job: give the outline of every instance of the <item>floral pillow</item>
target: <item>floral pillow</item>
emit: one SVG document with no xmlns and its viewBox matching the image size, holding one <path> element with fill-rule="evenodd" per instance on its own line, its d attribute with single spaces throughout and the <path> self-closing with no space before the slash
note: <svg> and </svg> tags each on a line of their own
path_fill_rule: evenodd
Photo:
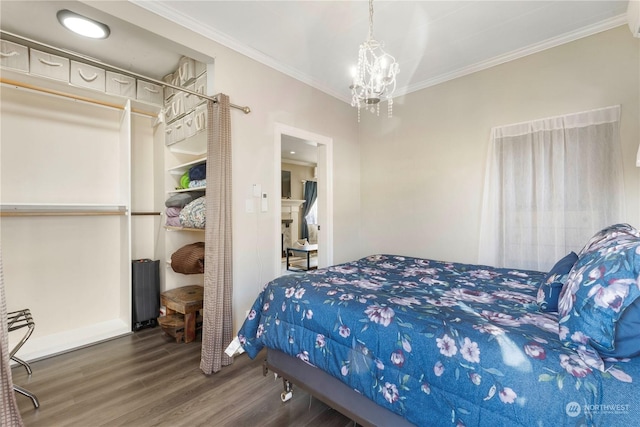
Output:
<svg viewBox="0 0 640 427">
<path fill-rule="evenodd" d="M 561 290 L 566 282 L 571 269 L 578 259 L 576 252 L 571 252 L 556 263 L 546 276 L 544 280 L 539 287 L 537 295 L 537 301 L 540 311 L 545 312 L 556 312 L 558 309 L 558 302 Z"/>
<path fill-rule="evenodd" d="M 612 241 L 618 241 L 630 239 L 640 238 L 640 232 L 631 225 L 624 223 L 610 225 L 596 233 L 587 243 L 578 255 L 580 257 L 587 253 L 598 249 Z"/>
<path fill-rule="evenodd" d="M 596 234 L 582 251 L 568 278 L 565 286 L 562 290 L 558 306 L 561 339 L 567 345 L 574 348 L 583 348 L 589 344 L 603 356 L 618 357 L 631 357 L 640 352 L 640 334 L 635 326 L 640 319 L 640 305 L 634 302 L 640 297 L 640 291 L 637 280 L 640 273 L 640 234 L 632 227 L 627 225 L 612 226 Z"/>
</svg>

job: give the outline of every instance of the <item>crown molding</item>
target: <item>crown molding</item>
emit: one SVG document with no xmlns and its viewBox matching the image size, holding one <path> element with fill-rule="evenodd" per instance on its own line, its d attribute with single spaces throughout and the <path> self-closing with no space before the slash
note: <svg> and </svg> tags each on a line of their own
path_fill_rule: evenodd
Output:
<svg viewBox="0 0 640 427">
<path fill-rule="evenodd" d="M 351 100 L 347 93 L 338 92 L 319 81 L 266 55 L 261 52 L 246 45 L 222 32 L 193 20 L 189 17 L 164 3 L 144 0 L 128 0 L 138 6 L 191 30 L 224 46 L 319 90 L 349 104 Z M 447 73 L 410 85 L 397 88 L 395 98 L 405 95 L 458 78 L 521 58 L 583 38 L 627 24 L 627 17 L 625 13 L 594 24 L 517 50 Z"/>
<path fill-rule="evenodd" d="M 540 42 L 508 53 L 503 55 L 462 68 L 446 74 L 442 74 L 434 78 L 401 88 L 396 91 L 397 96 L 405 95 L 461 77 L 521 58 L 574 41 L 627 24 L 627 19 L 625 13 L 589 26 L 555 37 Z"/>
<path fill-rule="evenodd" d="M 351 101 L 346 94 L 337 92 L 323 83 L 307 75 L 292 67 L 290 67 L 261 52 L 246 45 L 234 38 L 209 26 L 203 25 L 184 14 L 169 6 L 164 3 L 145 0 L 128 0 L 132 3 L 199 34 L 224 46 L 291 77 L 338 99 L 350 103 Z"/>
</svg>

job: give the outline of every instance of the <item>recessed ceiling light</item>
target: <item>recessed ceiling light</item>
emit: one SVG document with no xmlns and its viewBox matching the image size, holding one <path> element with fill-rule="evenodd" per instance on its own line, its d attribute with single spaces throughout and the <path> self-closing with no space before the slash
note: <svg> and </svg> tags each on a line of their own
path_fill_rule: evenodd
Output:
<svg viewBox="0 0 640 427">
<path fill-rule="evenodd" d="M 87 37 L 97 39 L 103 39 L 108 37 L 110 33 L 110 28 L 106 25 L 65 9 L 57 12 L 57 17 L 59 21 L 64 27 L 77 34 Z"/>
<path fill-rule="evenodd" d="M 297 152 L 294 151 L 290 151 L 290 154 L 294 154 Z"/>
</svg>

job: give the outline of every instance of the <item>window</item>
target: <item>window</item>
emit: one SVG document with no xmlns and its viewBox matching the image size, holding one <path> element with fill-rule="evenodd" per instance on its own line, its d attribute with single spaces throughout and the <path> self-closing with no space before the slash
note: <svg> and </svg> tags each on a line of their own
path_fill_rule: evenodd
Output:
<svg viewBox="0 0 640 427">
<path fill-rule="evenodd" d="M 577 252 L 594 232 L 608 225 L 622 221 L 624 210 L 624 198 L 619 128 L 620 106 L 614 106 L 596 110 L 500 127 L 492 129 L 483 204 L 479 253 L 479 263 L 498 266 L 548 271 L 556 261 L 572 250 Z"/>
</svg>

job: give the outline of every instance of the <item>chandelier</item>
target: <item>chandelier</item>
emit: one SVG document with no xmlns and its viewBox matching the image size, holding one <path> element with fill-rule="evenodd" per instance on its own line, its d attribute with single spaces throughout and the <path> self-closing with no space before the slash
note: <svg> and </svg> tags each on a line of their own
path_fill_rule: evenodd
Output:
<svg viewBox="0 0 640 427">
<path fill-rule="evenodd" d="M 363 106 L 371 112 L 379 114 L 381 100 L 387 100 L 388 117 L 392 117 L 393 94 L 396 87 L 396 76 L 399 71 L 399 66 L 394 57 L 385 52 L 382 48 L 383 44 L 373 39 L 373 0 L 369 0 L 369 28 L 368 39 L 359 46 L 358 65 L 352 69 L 352 83 L 350 87 L 352 94 L 352 100 L 351 105 L 358 108 L 358 122 L 360 122 L 360 110 Z"/>
</svg>

